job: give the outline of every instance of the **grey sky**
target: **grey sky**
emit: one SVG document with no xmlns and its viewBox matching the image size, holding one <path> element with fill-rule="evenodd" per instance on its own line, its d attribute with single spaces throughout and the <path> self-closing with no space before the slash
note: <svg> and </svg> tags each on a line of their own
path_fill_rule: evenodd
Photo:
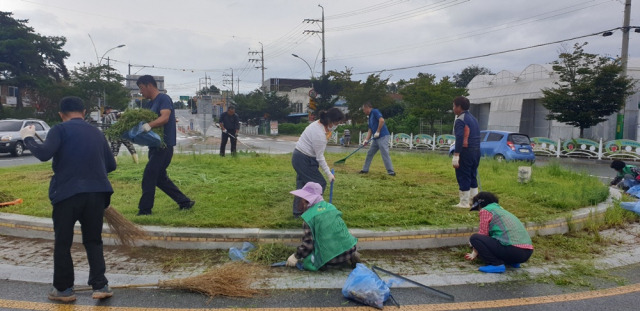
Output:
<svg viewBox="0 0 640 311">
<path fill-rule="evenodd" d="M 260 41 L 264 46 L 265 78 L 309 78 L 311 73 L 306 64 L 290 54 L 295 53 L 308 62 L 316 77 L 322 73 L 321 41 L 318 35 L 304 34 L 305 30 L 320 30 L 319 23 L 303 23 L 304 19 L 320 19 L 324 7 L 325 17 L 326 71 L 352 68 L 355 80 L 364 80 L 369 72 L 383 71 L 381 77 L 394 81 L 413 78 L 420 72 L 435 74 L 439 78 L 456 74 L 469 65 L 477 64 L 498 72 L 502 70 L 521 71 L 533 63 L 546 63 L 556 60 L 559 51 L 578 42 L 588 41 L 587 52 L 616 56 L 620 54 L 622 33 L 618 30 L 610 37 L 594 36 L 568 42 L 481 58 L 420 67 L 413 66 L 444 62 L 583 36 L 622 26 L 624 0 L 328 0 L 321 1 L 295 0 L 193 1 L 155 0 L 2 0 L 0 10 L 14 12 L 14 18 L 30 20 L 27 24 L 43 35 L 67 37 L 65 49 L 72 54 L 66 63 L 69 69 L 82 62 L 93 63 L 112 47 L 122 44 L 127 46 L 108 52 L 111 64 L 126 76 L 129 64 L 155 67 L 132 67 L 130 73 L 163 75 L 170 95 L 177 101 L 179 95 L 193 95 L 207 75 L 217 87 L 230 90 L 231 85 L 223 85 L 223 74 L 230 74 L 233 67 L 234 80 L 240 79 L 240 92 L 246 93 L 260 87 L 261 71 L 255 68 L 259 64 L 248 60 L 259 56 L 248 52 L 261 50 Z M 638 57 L 640 34 L 631 33 L 629 57 Z M 633 3 L 630 25 L 639 27 L 640 3 Z M 88 33 L 93 38 L 97 53 L 93 49 Z M 402 70 L 392 69 L 414 67 Z"/>
</svg>

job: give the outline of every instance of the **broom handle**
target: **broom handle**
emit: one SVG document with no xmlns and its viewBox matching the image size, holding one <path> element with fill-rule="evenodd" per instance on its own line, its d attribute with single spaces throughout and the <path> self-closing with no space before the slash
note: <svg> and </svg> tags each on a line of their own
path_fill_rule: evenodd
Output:
<svg viewBox="0 0 640 311">
<path fill-rule="evenodd" d="M 112 289 L 140 288 L 147 287 L 159 287 L 159 283 L 149 283 L 145 284 L 128 284 L 109 286 Z M 83 286 L 81 287 L 74 287 L 74 291 L 89 291 L 93 290 L 92 287 L 88 286 Z"/>
</svg>

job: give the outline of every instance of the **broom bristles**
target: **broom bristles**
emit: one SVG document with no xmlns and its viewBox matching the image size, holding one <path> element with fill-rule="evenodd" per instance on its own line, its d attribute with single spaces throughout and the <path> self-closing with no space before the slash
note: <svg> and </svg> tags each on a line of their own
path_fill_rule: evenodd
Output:
<svg viewBox="0 0 640 311">
<path fill-rule="evenodd" d="M 205 294 L 212 298 L 217 295 L 232 297 L 251 297 L 260 293 L 260 290 L 251 287 L 253 280 L 257 277 L 258 267 L 254 265 L 243 263 L 232 262 L 212 269 L 200 275 L 181 279 L 160 281 L 157 287 L 187 290 Z"/>
<path fill-rule="evenodd" d="M 127 219 L 110 205 L 107 209 L 105 209 L 104 217 L 109 227 L 111 232 L 114 233 L 118 240 L 122 245 L 129 246 L 134 246 L 137 239 L 140 239 L 146 236 L 146 232 L 133 223 Z"/>
</svg>

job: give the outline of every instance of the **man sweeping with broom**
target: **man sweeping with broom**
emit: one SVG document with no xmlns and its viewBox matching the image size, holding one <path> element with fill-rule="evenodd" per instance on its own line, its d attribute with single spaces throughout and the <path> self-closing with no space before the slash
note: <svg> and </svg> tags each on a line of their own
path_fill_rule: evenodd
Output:
<svg viewBox="0 0 640 311">
<path fill-rule="evenodd" d="M 103 250 L 102 232 L 104 211 L 109 205 L 113 189 L 106 175 L 117 168 L 108 143 L 103 134 L 95 127 L 84 121 L 85 110 L 83 101 L 77 97 L 65 97 L 61 100 L 59 114 L 63 122 L 53 127 L 48 134 L 44 144 L 37 144 L 34 138 L 36 134 L 33 126 L 22 128 L 20 134 L 26 146 L 36 158 L 45 162 L 53 157 L 52 168 L 54 174 L 50 180 L 49 196 L 53 209 L 52 215 L 55 238 L 54 247 L 54 267 L 53 286 L 48 295 L 49 300 L 67 302 L 76 301 L 74 289 L 74 269 L 71 254 L 75 222 L 80 221 L 83 244 L 85 248 L 90 269 L 88 283 L 93 289 L 92 299 L 110 298 L 113 294 L 105 276 L 105 264 Z"/>
</svg>

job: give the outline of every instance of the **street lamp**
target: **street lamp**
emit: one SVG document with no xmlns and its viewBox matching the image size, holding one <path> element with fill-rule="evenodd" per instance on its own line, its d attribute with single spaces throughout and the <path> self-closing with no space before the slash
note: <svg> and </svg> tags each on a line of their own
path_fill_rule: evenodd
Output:
<svg viewBox="0 0 640 311">
<path fill-rule="evenodd" d="M 100 59 L 97 59 L 98 63 L 98 67 L 100 67 L 102 61 L 106 55 L 106 54 L 115 49 L 125 47 L 125 44 L 122 44 L 111 48 L 104 53 Z M 106 91 L 103 87 L 103 107 L 106 107 Z M 101 106 L 99 101 L 98 104 L 98 108 L 100 115 L 102 114 L 102 110 L 100 106 Z M 110 64 L 106 65 L 109 66 L 109 65 Z M 100 71 L 102 70 L 100 69 L 99 69 Z M 97 58 L 97 53 L 96 56 Z"/>
<path fill-rule="evenodd" d="M 292 53 L 291 55 L 295 57 L 300 59 L 305 62 L 305 63 L 309 68 L 311 73 L 311 77 L 312 79 L 314 78 L 314 74 L 312 69 L 308 62 L 299 56 L 295 54 Z"/>
</svg>

